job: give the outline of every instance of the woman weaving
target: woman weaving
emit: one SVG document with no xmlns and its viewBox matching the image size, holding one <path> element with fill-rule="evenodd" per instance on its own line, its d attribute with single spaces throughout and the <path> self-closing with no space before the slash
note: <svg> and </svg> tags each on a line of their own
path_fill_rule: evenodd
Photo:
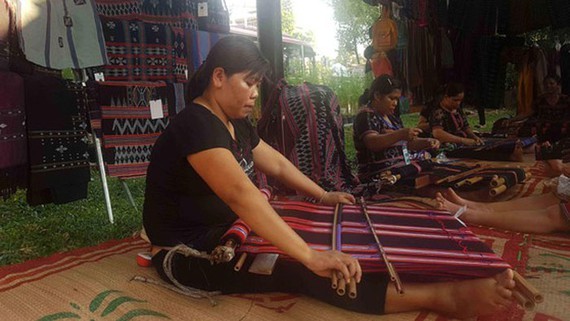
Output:
<svg viewBox="0 0 570 321">
<path fill-rule="evenodd" d="M 257 233 L 297 261 L 279 260 L 271 276 L 252 274 L 245 269 L 234 271 L 232 262 L 212 265 L 208 260 L 175 253 L 168 271 L 180 284 L 209 291 L 218 290 L 223 293 L 284 292 L 301 293 L 344 308 L 361 312 L 381 314 L 422 309 L 428 309 L 458 317 L 463 317 L 492 312 L 509 304 L 514 284 L 512 270 L 508 269 L 492 277 L 458 282 L 422 284 L 406 284 L 406 293 L 400 296 L 393 287 L 387 287 L 388 277 L 382 274 L 362 275 L 359 262 L 351 256 L 335 251 L 317 251 L 310 248 L 278 215 L 252 182 L 254 168 L 276 178 L 306 195 L 314 198 L 323 204 L 354 203 L 354 197 L 346 193 L 325 191 L 296 169 L 289 161 L 258 138 L 253 128 L 245 118 L 251 113 L 258 94 L 258 86 L 269 66 L 254 43 L 242 37 L 229 36 L 220 40 L 211 50 L 206 60 L 191 80 L 189 86 L 190 105 L 178 114 L 154 145 L 147 177 L 143 217 L 145 229 L 152 244 L 153 264 L 162 278 L 168 280 L 162 264 L 169 249 L 182 243 L 199 251 L 212 251 L 231 224 L 239 217 Z M 359 283 L 359 295 L 356 300 L 338 296 L 330 288 L 330 278 L 335 273 L 348 281 L 353 277 Z"/>
<path fill-rule="evenodd" d="M 483 140 L 476 135 L 472 130 L 462 109 L 461 104 L 464 98 L 465 92 L 464 88 L 461 84 L 455 83 L 449 83 L 443 87 L 440 94 L 441 98 L 436 100 L 435 106 L 426 107 L 421 113 L 419 127 L 425 130 L 430 130 L 433 137 L 437 139 L 442 143 L 453 143 L 467 145 L 479 145 L 483 144 Z"/>
<path fill-rule="evenodd" d="M 423 131 L 418 128 L 404 128 L 402 121 L 396 113 L 398 103 L 402 93 L 400 82 L 396 79 L 388 75 L 383 75 L 375 78 L 368 91 L 368 103 L 360 109 L 355 119 L 353 136 L 358 164 L 359 179 L 364 182 L 369 181 L 382 172 L 394 166 L 408 163 L 413 158 L 420 158 L 422 153 L 411 154 L 407 150 L 418 152 L 428 149 L 439 149 L 439 141 L 432 138 L 422 138 L 418 137 Z"/>
</svg>

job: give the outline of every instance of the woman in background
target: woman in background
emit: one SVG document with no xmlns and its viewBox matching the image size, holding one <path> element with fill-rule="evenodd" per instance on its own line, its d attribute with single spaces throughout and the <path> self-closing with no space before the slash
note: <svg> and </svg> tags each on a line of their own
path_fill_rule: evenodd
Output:
<svg viewBox="0 0 570 321">
<path fill-rule="evenodd" d="M 402 164 L 414 158 L 421 157 L 410 153 L 409 160 L 405 159 L 408 150 L 418 152 L 427 149 L 439 149 L 439 140 L 431 138 L 422 138 L 418 137 L 423 131 L 418 128 L 404 128 L 401 118 L 395 113 L 402 93 L 400 81 L 388 75 L 382 75 L 374 80 L 367 92 L 368 103 L 361 108 L 355 118 L 353 136 L 358 164 L 358 172 L 360 180 L 364 182 L 371 180 L 378 174 L 395 165 Z"/>
<path fill-rule="evenodd" d="M 465 91 L 463 85 L 456 83 L 449 83 L 442 88 L 440 96 L 440 100 L 436 98 L 435 105 L 426 107 L 421 113 L 418 127 L 424 129 L 429 129 L 433 137 L 437 139 L 442 143 L 453 143 L 467 145 L 480 145 L 484 142 L 473 132 L 463 111 L 461 105 L 465 95 Z"/>
</svg>

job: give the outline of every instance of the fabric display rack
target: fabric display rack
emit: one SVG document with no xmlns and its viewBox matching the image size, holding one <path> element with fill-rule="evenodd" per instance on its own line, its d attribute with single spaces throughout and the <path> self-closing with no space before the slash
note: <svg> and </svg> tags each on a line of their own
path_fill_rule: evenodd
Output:
<svg viewBox="0 0 570 321">
<path fill-rule="evenodd" d="M 27 188 L 27 200 L 30 205 L 52 203 L 59 204 L 86 198 L 90 177 L 89 146 L 94 144 L 110 223 L 114 220 L 106 176 L 119 178 L 131 204 L 137 208 L 127 183 L 128 178 L 145 177 L 153 144 L 175 115 L 186 106 L 184 87 L 217 40 L 229 33 L 229 15 L 224 0 L 180 0 L 172 1 L 128 0 L 34 1 L 0 0 L 0 130 L 0 190 L 4 199 L 20 188 Z"/>
</svg>

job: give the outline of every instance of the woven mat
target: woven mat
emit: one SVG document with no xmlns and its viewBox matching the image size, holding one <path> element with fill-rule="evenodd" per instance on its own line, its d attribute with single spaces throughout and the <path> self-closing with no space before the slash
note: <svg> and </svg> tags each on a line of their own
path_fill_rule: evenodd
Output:
<svg viewBox="0 0 570 321">
<path fill-rule="evenodd" d="M 349 312 L 302 296 L 278 293 L 228 296 L 217 296 L 218 305 L 213 308 L 207 300 L 192 299 L 155 285 L 130 280 L 136 275 L 158 279 L 154 269 L 139 267 L 135 262 L 136 253 L 146 249 L 146 243 L 139 239 L 126 239 L 104 243 L 97 247 L 79 250 L 17 265 L 0 268 L 0 313 L 2 320 L 55 320 L 73 318 L 83 320 L 129 320 L 134 317 L 138 320 L 310 320 L 448 320 L 433 313 L 418 312 L 390 315 L 379 317 Z M 499 231 L 483 228 L 474 228 L 477 234 L 541 291 L 547 300 L 534 311 L 525 311 L 514 304 L 501 314 L 478 320 L 570 320 L 570 237 L 566 235 L 540 236 Z"/>
<path fill-rule="evenodd" d="M 448 320 L 436 314 L 419 311 L 378 317 L 350 312 L 302 296 L 280 293 L 226 296 L 217 296 L 218 305 L 213 308 L 207 300 L 192 299 L 155 285 L 130 280 L 136 275 L 159 279 L 154 269 L 138 267 L 135 261 L 136 253 L 147 249 L 147 244 L 141 239 L 130 238 L 106 242 L 96 247 L 81 249 L 16 265 L 0 267 L 0 320 L 57 320 L 70 318 L 85 320 L 159 320 L 163 319 L 178 320 L 328 320 L 412 320 L 416 321 L 433 320 L 443 321 Z M 570 320 L 570 234 L 560 234 L 544 236 L 500 231 L 488 228 L 474 227 L 474 231 L 500 255 L 544 294 L 545 302 L 538 305 L 534 311 L 526 311 L 514 304 L 499 314 L 477 320 L 532 320 L 543 321 Z M 540 166 L 536 164 L 527 164 L 534 175 L 527 183 L 511 189 L 507 198 L 513 198 L 548 192 L 549 188 L 545 187 Z"/>
</svg>

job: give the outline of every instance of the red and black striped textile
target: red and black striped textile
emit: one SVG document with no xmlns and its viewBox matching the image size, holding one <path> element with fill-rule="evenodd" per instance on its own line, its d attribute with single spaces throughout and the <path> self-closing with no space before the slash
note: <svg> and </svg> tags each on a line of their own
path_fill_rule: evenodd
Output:
<svg viewBox="0 0 570 321">
<path fill-rule="evenodd" d="M 515 150 L 517 143 L 523 148 L 528 147 L 537 142 L 536 137 L 522 137 L 520 138 L 484 138 L 485 144 L 481 146 L 468 146 L 464 145 L 460 146 L 454 146 L 445 152 L 448 157 L 459 158 L 466 158 L 496 161 L 511 161 L 511 155 Z"/>
<path fill-rule="evenodd" d="M 367 208 L 376 231 L 389 259 L 403 280 L 407 280 L 432 282 L 487 277 L 509 268 L 509 264 L 498 256 L 469 229 L 447 211 L 397 208 L 368 204 Z M 313 248 L 319 250 L 331 250 L 334 207 L 294 201 L 271 201 L 272 206 L 285 221 Z M 338 249 L 352 255 L 358 259 L 365 273 L 387 273 L 386 266 L 382 260 L 360 205 L 345 205 L 339 217 Z M 246 252 L 251 254 L 266 253 L 280 253 L 282 259 L 291 260 L 281 251 L 264 239 L 252 233 L 244 237 L 249 228 L 243 222 L 238 220 L 236 225 L 230 228 L 224 237 L 230 237 L 242 242 L 237 252 Z"/>
</svg>

